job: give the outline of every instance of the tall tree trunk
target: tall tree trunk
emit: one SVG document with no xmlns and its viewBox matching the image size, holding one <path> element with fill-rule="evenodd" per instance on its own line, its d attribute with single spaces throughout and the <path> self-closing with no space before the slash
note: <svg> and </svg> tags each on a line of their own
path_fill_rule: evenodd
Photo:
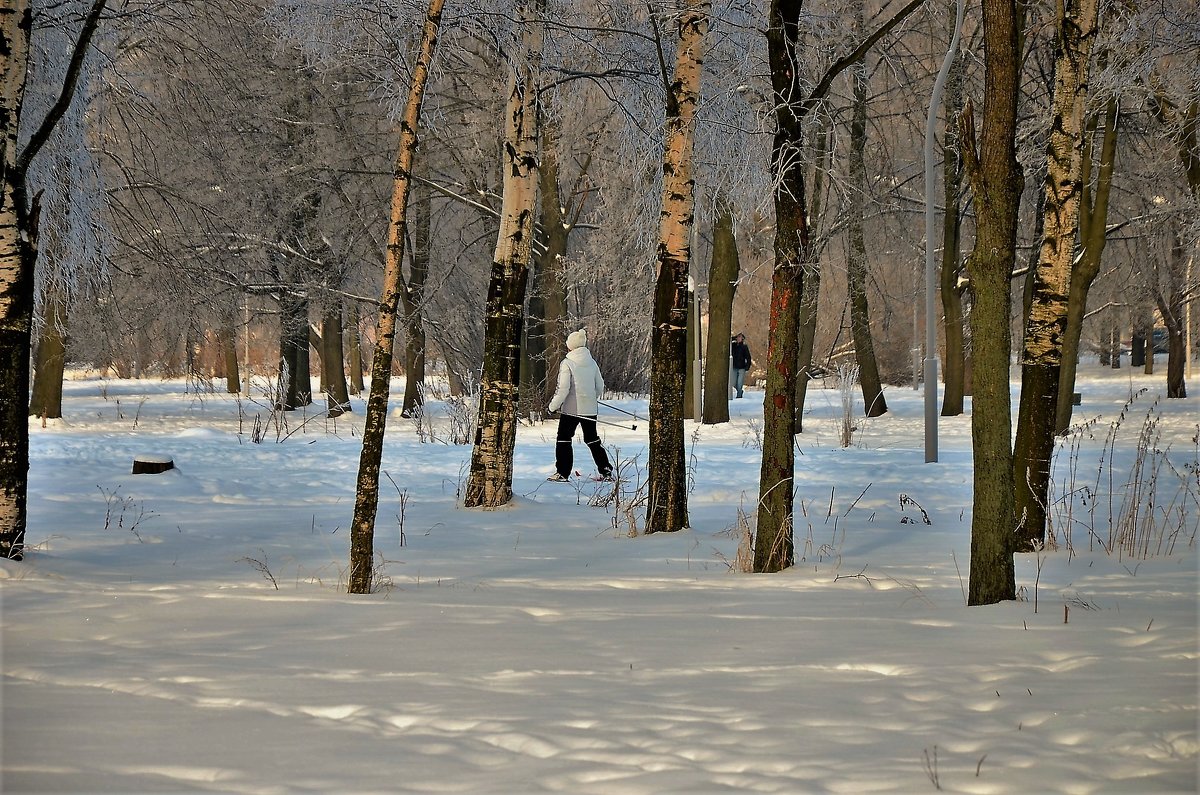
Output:
<svg viewBox="0 0 1200 795">
<path fill-rule="evenodd" d="M 1099 272 L 1102 255 L 1107 241 L 1107 217 L 1115 160 L 1119 117 L 1117 100 L 1111 97 L 1106 107 L 1100 166 L 1093 189 L 1091 182 L 1092 147 L 1090 143 L 1084 148 L 1083 176 L 1079 226 L 1082 252 L 1071 274 L 1066 327 L 1063 343 L 1063 356 L 1057 407 L 1056 432 L 1059 436 L 1066 434 L 1072 418 L 1074 389 L 1078 363 L 1079 350 L 1089 291 Z M 1091 128 L 1094 133 L 1096 124 L 1092 123 Z M 1116 354 L 1119 360 L 1119 345 Z"/>
<path fill-rule="evenodd" d="M 34 369 L 33 386 L 29 409 L 29 415 L 48 419 L 61 419 L 64 370 L 66 354 L 66 333 L 67 315 L 61 299 L 52 291 L 47 291 L 44 310 L 45 318 L 34 353 Z"/>
<path fill-rule="evenodd" d="M 1063 344 L 1067 323 L 1069 290 L 1079 228 L 1079 213 L 1083 182 L 1083 160 L 1089 62 L 1096 31 L 1098 0 L 1063 0 L 1058 5 L 1055 83 L 1044 192 L 1043 232 L 1030 312 L 1026 322 L 1022 361 L 1022 384 L 1014 458 L 1015 511 L 1018 524 L 1017 551 L 1032 551 L 1044 544 L 1051 462 L 1056 434 Z"/>
<path fill-rule="evenodd" d="M 776 572 L 793 565 L 794 427 L 796 404 L 800 309 L 804 280 L 804 267 L 811 253 L 808 222 L 805 211 L 805 179 L 802 167 L 803 137 L 803 110 L 798 106 L 801 95 L 797 47 L 802 2 L 772 0 L 767 32 L 769 61 L 776 112 L 776 130 L 773 141 L 771 166 L 776 185 L 774 196 L 776 231 L 769 325 L 763 443 L 753 566 L 754 572 Z"/>
<path fill-rule="evenodd" d="M 321 356 L 323 389 L 327 404 L 327 416 L 336 417 L 350 410 L 349 396 L 344 367 L 342 311 L 339 303 L 328 308 L 322 318 L 322 341 Z"/>
<path fill-rule="evenodd" d="M 702 376 L 697 371 L 696 362 L 697 358 L 696 354 L 699 320 L 697 309 L 695 290 L 689 290 L 687 294 L 688 307 L 687 316 L 687 326 L 685 338 L 686 361 L 683 410 L 683 418 L 688 419 L 698 419 L 701 407 L 696 405 L 695 395 L 696 379 Z"/>
<path fill-rule="evenodd" d="M 372 377 L 366 411 L 356 488 L 356 497 L 351 529 L 348 592 L 361 594 L 370 593 L 374 578 L 374 525 L 377 513 L 379 477 L 386 422 L 397 313 L 403 279 L 404 232 L 414 156 L 418 145 L 417 135 L 422 102 L 432 60 L 435 53 L 444 0 L 430 0 L 417 59 L 413 67 L 411 85 L 401 121 L 400 137 L 393 173 L 393 186 L 387 248 L 372 363 Z"/>
<path fill-rule="evenodd" d="M 222 358 L 224 377 L 226 381 L 226 390 L 228 394 L 239 394 L 241 390 L 241 382 L 236 347 L 236 329 L 231 315 L 226 319 L 222 320 L 217 332 L 218 355 Z"/>
<path fill-rule="evenodd" d="M 695 205 L 694 184 L 695 113 L 699 102 L 711 3 L 707 0 L 684 0 L 678 17 L 676 58 L 666 102 L 663 191 L 657 254 L 658 264 L 653 313 L 651 391 L 649 418 L 648 500 L 645 533 L 678 531 L 688 526 L 683 407 L 686 372 L 686 335 L 688 304 L 688 279 Z"/>
<path fill-rule="evenodd" d="M 963 112 L 961 134 L 965 169 L 974 192 L 977 217 L 975 246 L 966 263 L 975 294 L 970 318 L 973 347 L 972 445 L 974 456 L 973 479 L 974 490 L 968 604 L 979 605 L 1015 599 L 1013 477 L 1013 459 L 1011 449 L 1011 403 L 1009 389 L 1011 278 L 1014 266 L 1017 219 L 1023 180 L 1015 151 L 1016 111 L 1020 77 L 1018 40 L 1020 28 L 1015 0 L 983 0 L 985 77 L 982 139 L 977 150 L 973 106 L 969 100 Z"/>
<path fill-rule="evenodd" d="M 560 171 L 558 153 L 560 138 L 558 122 L 550 121 L 543 130 L 543 150 L 539 173 L 539 231 L 542 245 L 535 256 L 534 284 L 530 301 L 531 321 L 528 337 L 528 352 L 531 365 L 529 405 L 531 411 L 542 415 L 556 387 L 558 370 L 565 353 L 565 342 L 567 334 L 567 295 L 563 274 L 563 265 L 571 231 L 581 211 L 584 200 L 573 195 L 564 197 L 559 188 Z M 581 172 L 580 179 L 585 176 L 590 165 L 590 154 Z"/>
<path fill-rule="evenodd" d="M 849 214 L 848 286 L 851 320 L 851 328 L 866 416 L 877 417 L 887 412 L 870 326 L 869 305 L 867 293 L 867 255 L 865 241 L 864 219 L 866 208 L 866 186 L 865 150 L 867 134 L 867 75 L 865 59 L 852 69 L 853 97 L 852 119 L 850 130 L 849 177 Z M 861 1 L 857 7 L 856 23 L 860 32 L 863 25 L 863 7 Z"/>
<path fill-rule="evenodd" d="M 410 260 L 410 271 L 406 286 L 401 295 L 405 330 L 405 389 L 402 406 L 402 416 L 412 417 L 423 401 L 422 390 L 425 381 L 426 359 L 426 336 L 423 323 L 424 293 L 431 255 L 431 194 L 428 187 L 419 184 L 414 188 L 412 214 L 413 251 Z"/>
<path fill-rule="evenodd" d="M 1171 243 L 1167 255 L 1165 284 L 1160 284 L 1156 292 L 1156 304 L 1168 334 L 1167 391 L 1167 399 L 1179 399 L 1187 397 L 1185 379 L 1186 352 L 1184 343 L 1186 295 L 1190 287 L 1186 282 L 1186 256 L 1183 242 L 1177 228 L 1171 228 Z M 1154 344 L 1151 339 L 1151 351 Z"/>
<path fill-rule="evenodd" d="M 287 412 L 312 404 L 312 391 L 310 371 L 310 332 L 308 316 L 308 300 L 284 291 L 279 300 L 280 314 L 280 409 Z"/>
<path fill-rule="evenodd" d="M 0 558 L 22 559 L 27 520 L 27 496 L 29 457 L 28 414 L 31 344 L 39 208 L 35 197 L 31 203 L 26 179 L 30 163 L 48 139 L 70 103 L 81 72 L 85 55 L 107 0 L 94 0 L 73 48 L 60 94 L 23 149 L 17 150 L 28 66 L 32 17 L 28 0 L 11 0 L 0 6 L 0 121 L 0 238 Z"/>
<path fill-rule="evenodd" d="M 349 309 L 348 320 L 345 331 L 348 337 L 348 345 L 349 391 L 351 395 L 360 396 L 364 390 L 363 371 L 363 364 L 360 327 L 360 314 L 357 304 L 352 304 Z"/>
<path fill-rule="evenodd" d="M 500 227 L 488 289 L 484 351 L 477 430 L 463 506 L 492 508 L 507 504 L 512 498 L 513 455 L 518 414 L 518 396 L 526 285 L 531 258 L 538 183 L 539 121 L 536 105 L 543 35 L 542 23 L 536 19 L 528 2 L 517 6 L 521 28 L 521 46 L 518 60 L 512 62 L 502 158 L 503 192 Z"/>
<path fill-rule="evenodd" d="M 775 183 L 774 200 L 776 220 L 764 415 L 763 445 L 753 566 L 755 572 L 777 572 L 793 564 L 794 451 L 800 310 L 805 278 L 804 269 L 813 256 L 806 211 L 806 187 L 803 167 L 804 119 L 825 96 L 836 76 L 859 60 L 879 40 L 922 3 L 912 0 L 863 40 L 852 52 L 835 61 L 805 98 L 802 92 L 797 53 L 802 9 L 802 0 L 771 0 L 768 23 L 768 53 L 777 128 L 773 139 L 771 168 Z"/>
<path fill-rule="evenodd" d="M 732 312 L 740 266 L 731 208 L 726 200 L 718 198 L 716 217 L 714 221 L 712 258 L 709 271 L 708 291 L 709 299 L 709 322 L 705 363 L 702 420 L 706 425 L 729 422 L 729 379 Z"/>
<path fill-rule="evenodd" d="M 822 274 L 820 265 L 814 253 L 809 253 L 803 263 L 804 269 L 798 326 L 798 350 L 793 433 L 801 433 L 803 429 L 803 410 L 810 381 L 817 326 Z M 815 137 L 814 150 L 813 187 L 808 215 L 808 219 L 819 219 L 822 212 L 822 199 L 825 188 L 824 183 L 831 155 L 830 137 L 833 129 L 827 128 L 819 131 Z"/>
<path fill-rule="evenodd" d="M 940 290 L 944 319 L 945 354 L 944 359 L 944 384 L 942 416 L 960 416 L 964 409 L 966 356 L 964 332 L 963 288 L 959 283 L 962 270 L 961 253 L 961 220 L 960 195 L 962 184 L 962 173 L 956 119 L 960 111 L 963 97 L 964 68 L 962 56 L 954 60 L 948 75 L 943 98 L 943 110 L 946 120 L 945 138 L 943 144 L 943 193 L 944 211 L 942 231 L 942 259 L 940 269 Z"/>
</svg>

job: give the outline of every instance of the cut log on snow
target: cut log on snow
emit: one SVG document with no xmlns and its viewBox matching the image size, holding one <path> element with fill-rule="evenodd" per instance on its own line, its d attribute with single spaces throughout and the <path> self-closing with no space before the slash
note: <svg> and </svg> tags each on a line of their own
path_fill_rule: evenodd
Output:
<svg viewBox="0 0 1200 795">
<path fill-rule="evenodd" d="M 173 469 L 174 467 L 173 459 L 169 456 L 156 454 L 144 454 L 136 456 L 133 462 L 132 474 L 158 474 Z"/>
</svg>

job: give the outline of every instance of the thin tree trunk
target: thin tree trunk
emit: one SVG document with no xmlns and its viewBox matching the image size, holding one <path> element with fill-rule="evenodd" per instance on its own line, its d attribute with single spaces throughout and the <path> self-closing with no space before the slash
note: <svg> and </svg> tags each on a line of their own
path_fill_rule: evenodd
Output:
<svg viewBox="0 0 1200 795">
<path fill-rule="evenodd" d="M 849 164 L 849 214 L 848 286 L 851 320 L 851 329 L 866 417 L 876 417 L 888 412 L 884 396 L 870 328 L 869 304 L 867 294 L 867 255 L 865 241 L 864 218 L 866 207 L 866 184 L 865 151 L 867 132 L 867 80 L 865 60 L 853 68 L 853 101 Z M 862 30 L 863 7 L 860 1 L 856 12 L 857 27 Z"/>
<path fill-rule="evenodd" d="M 537 88 L 540 75 L 543 31 L 528 2 L 518 6 L 521 29 L 521 51 L 511 67 L 502 163 L 503 191 L 500 227 L 488 289 L 484 351 L 477 430 L 463 506 L 492 508 L 507 504 L 512 498 L 513 455 L 518 414 L 518 396 L 526 285 L 531 258 L 538 183 L 539 117 L 536 108 Z"/>
<path fill-rule="evenodd" d="M 431 232 L 432 198 L 429 189 L 419 183 L 414 189 L 412 209 L 413 250 L 411 255 L 409 277 L 401 296 L 405 331 L 405 389 L 402 406 L 402 416 L 411 417 L 423 402 L 422 389 L 425 381 L 426 359 L 426 336 L 423 323 L 424 295 L 431 254 Z"/>
<path fill-rule="evenodd" d="M 1177 229 L 1171 229 L 1172 242 L 1167 256 L 1165 285 L 1156 290 L 1156 303 L 1168 335 L 1167 386 L 1166 398 L 1171 399 L 1187 398 L 1185 377 L 1186 352 L 1184 342 L 1185 296 L 1190 286 L 1185 281 L 1186 258 L 1184 245 Z M 1152 351 L 1153 345 L 1152 338 L 1150 345 Z"/>
<path fill-rule="evenodd" d="M 822 276 L 821 267 L 814 254 L 810 253 L 805 257 L 798 334 L 798 350 L 793 433 L 801 433 L 803 429 L 803 412 L 808 386 L 811 380 L 812 361 L 815 344 Z M 824 182 L 831 154 L 830 139 L 831 129 L 823 129 L 816 135 L 814 147 L 814 162 L 813 187 L 808 217 L 815 220 L 821 217 Z"/>
<path fill-rule="evenodd" d="M 717 214 L 714 222 L 712 258 L 709 271 L 708 291 L 709 299 L 709 322 L 705 363 L 702 421 L 706 424 L 729 422 L 729 376 L 732 311 L 740 268 L 739 256 L 734 232 L 732 211 L 727 201 L 719 198 L 717 202 Z"/>
<path fill-rule="evenodd" d="M 557 122 L 549 122 L 543 131 L 543 155 L 539 171 L 540 195 L 539 201 L 541 248 L 535 256 L 534 284 L 531 299 L 531 322 L 528 337 L 528 351 L 532 369 L 529 380 L 531 386 L 529 398 L 530 411 L 542 415 L 556 387 L 558 370 L 565 353 L 565 342 L 567 334 L 567 293 L 563 277 L 563 266 L 571 231 L 582 209 L 583 199 L 573 196 L 562 196 L 559 186 L 560 171 L 558 156 L 560 137 Z M 581 171 L 580 180 L 585 176 L 590 165 L 590 155 Z"/>
<path fill-rule="evenodd" d="M 1022 385 L 1014 456 L 1015 508 L 1018 525 L 1017 551 L 1032 551 L 1044 544 L 1051 463 L 1056 433 L 1063 346 L 1067 323 L 1069 294 L 1079 225 L 1080 198 L 1082 193 L 1084 137 L 1090 55 L 1097 27 L 1098 0 L 1063 0 L 1058 6 L 1056 62 L 1053 107 L 1044 190 L 1044 224 L 1032 300 L 1024 338 L 1022 362 Z"/>
<path fill-rule="evenodd" d="M 52 291 L 48 291 L 44 308 L 45 318 L 34 354 L 34 369 L 33 386 L 29 409 L 29 415 L 48 419 L 62 418 L 62 405 L 63 383 L 66 353 L 66 311 L 61 300 Z"/>
<path fill-rule="evenodd" d="M 961 253 L 961 220 L 960 195 L 962 184 L 961 159 L 958 155 L 958 133 L 955 120 L 962 106 L 964 73 L 963 58 L 957 57 L 948 72 L 943 102 L 946 125 L 943 147 L 943 199 L 945 208 L 942 231 L 942 258 L 940 270 L 940 291 L 944 316 L 945 359 L 942 416 L 960 416 L 964 409 L 966 356 L 964 332 L 963 289 L 959 283 L 962 270 Z"/>
<path fill-rule="evenodd" d="M 1106 229 L 1108 208 L 1111 191 L 1118 132 L 1118 103 L 1113 97 L 1107 104 L 1105 115 L 1105 127 L 1101 147 L 1101 159 L 1094 190 L 1091 185 L 1091 145 L 1084 149 L 1083 182 L 1079 221 L 1082 252 L 1071 274 L 1066 329 L 1063 341 L 1063 356 L 1057 407 L 1056 434 L 1065 435 L 1071 423 L 1073 408 L 1072 396 L 1074 391 L 1082 332 L 1088 296 L 1091 287 L 1099 272 L 1102 255 L 1107 241 Z"/>
<path fill-rule="evenodd" d="M 676 24 L 678 37 L 674 73 L 670 80 L 666 105 L 663 192 L 657 255 L 658 264 L 653 313 L 651 392 L 649 415 L 648 503 L 645 533 L 678 531 L 688 526 L 683 414 L 683 399 L 686 375 L 686 335 L 688 304 L 688 278 L 695 204 L 694 167 L 695 115 L 699 101 L 710 10 L 709 0 L 685 0 Z"/>
<path fill-rule="evenodd" d="M 355 396 L 361 395 L 364 390 L 362 349 L 361 345 L 360 322 L 360 316 L 357 304 L 352 304 L 349 309 L 348 321 L 344 330 L 348 337 L 349 393 Z"/>
<path fill-rule="evenodd" d="M 226 381 L 226 390 L 228 394 L 239 394 L 241 390 L 241 384 L 236 347 L 236 330 L 231 317 L 222 321 L 217 331 L 218 354 L 223 362 L 224 377 Z"/>
<path fill-rule="evenodd" d="M 973 482 L 974 488 L 968 605 L 980 605 L 1015 599 L 1013 477 L 1011 442 L 1011 403 L 1009 389 L 1011 278 L 1015 257 L 1016 226 L 1023 180 L 1015 151 L 1016 111 L 1020 77 L 1018 40 L 1021 26 L 1014 0 L 983 0 L 985 77 L 982 140 L 977 151 L 973 104 L 968 100 L 962 116 L 961 140 L 965 167 L 974 193 L 977 216 L 975 248 L 966 262 L 975 294 L 970 318 L 973 347 L 973 408 L 972 412 Z"/>
<path fill-rule="evenodd" d="M 696 405 L 695 395 L 696 379 L 702 376 L 696 372 L 696 346 L 699 320 L 697 316 L 695 290 L 689 290 L 687 294 L 688 307 L 687 314 L 687 325 L 685 339 L 685 353 L 686 361 L 683 410 L 683 418 L 688 419 L 698 419 L 701 407 Z"/>
<path fill-rule="evenodd" d="M 377 513 L 379 478 L 386 421 L 397 312 L 402 284 L 404 233 L 413 162 L 418 142 L 417 134 L 423 96 L 436 46 L 444 0 L 431 0 L 401 124 L 401 131 L 393 173 L 393 186 L 387 248 L 373 356 L 371 387 L 367 403 L 356 489 L 356 497 L 351 530 L 348 592 L 362 594 L 371 592 L 374 577 L 374 526 Z"/>
</svg>

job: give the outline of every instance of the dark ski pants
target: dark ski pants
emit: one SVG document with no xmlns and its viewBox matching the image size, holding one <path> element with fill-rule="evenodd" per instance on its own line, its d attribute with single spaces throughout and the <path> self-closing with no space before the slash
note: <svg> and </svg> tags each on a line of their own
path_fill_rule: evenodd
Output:
<svg viewBox="0 0 1200 795">
<path fill-rule="evenodd" d="M 591 453 L 599 474 L 606 477 L 611 471 L 611 464 L 598 435 L 595 418 L 589 418 L 560 415 L 555 450 L 556 471 L 564 477 L 570 477 L 573 461 L 572 439 L 577 427 L 581 426 L 584 440 Z"/>
</svg>

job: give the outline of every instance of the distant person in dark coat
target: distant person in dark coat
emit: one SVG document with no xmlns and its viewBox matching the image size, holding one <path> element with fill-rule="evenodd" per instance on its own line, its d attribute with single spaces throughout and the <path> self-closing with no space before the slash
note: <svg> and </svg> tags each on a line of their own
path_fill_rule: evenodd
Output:
<svg viewBox="0 0 1200 795">
<path fill-rule="evenodd" d="M 746 374 L 751 367 L 752 363 L 749 347 L 745 344 L 745 334 L 739 333 L 731 339 L 731 355 L 734 380 L 733 385 L 736 390 L 736 398 L 742 398 Z"/>
<path fill-rule="evenodd" d="M 569 481 L 573 461 L 572 438 L 577 427 L 582 427 L 584 441 L 592 454 L 600 480 L 609 480 L 612 475 L 612 466 L 599 438 L 596 420 L 599 399 L 603 393 L 604 383 L 599 368 L 588 350 L 586 331 L 582 329 L 569 334 L 566 341 L 568 352 L 560 366 L 556 390 L 547 407 L 551 413 L 561 411 L 555 449 L 555 474 L 547 478 L 552 481 Z"/>
</svg>

